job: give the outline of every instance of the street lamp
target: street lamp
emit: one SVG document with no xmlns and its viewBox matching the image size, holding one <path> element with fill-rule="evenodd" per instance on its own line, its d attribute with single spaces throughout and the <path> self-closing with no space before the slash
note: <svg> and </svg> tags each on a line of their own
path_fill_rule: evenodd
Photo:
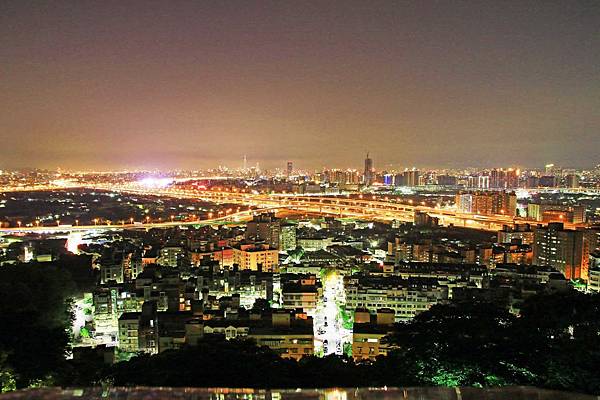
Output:
<svg viewBox="0 0 600 400">
<path fill-rule="evenodd" d="M 17 221 L 17 224 L 19 228 L 21 227 L 22 223 L 21 221 Z"/>
<path fill-rule="evenodd" d="M 131 216 L 129 220 L 131 225 L 132 223 L 133 225 L 134 220 L 133 216 L 132 218 Z"/>
</svg>

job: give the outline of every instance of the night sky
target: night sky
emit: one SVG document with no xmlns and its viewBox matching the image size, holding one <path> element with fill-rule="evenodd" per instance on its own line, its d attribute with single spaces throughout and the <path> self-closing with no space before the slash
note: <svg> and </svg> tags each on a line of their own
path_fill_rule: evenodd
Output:
<svg viewBox="0 0 600 400">
<path fill-rule="evenodd" d="M 361 167 L 365 152 L 369 149 L 378 169 L 393 167 L 523 166 L 540 167 L 549 161 L 565 166 L 590 166 L 600 162 L 600 1 L 383 1 L 129 1 L 47 1 L 0 0 L 0 168 L 28 167 L 104 169 L 131 168 L 201 168 L 218 165 L 241 166 L 244 153 L 252 165 L 259 161 L 262 168 L 282 167 L 290 159 L 298 168 Z"/>
</svg>

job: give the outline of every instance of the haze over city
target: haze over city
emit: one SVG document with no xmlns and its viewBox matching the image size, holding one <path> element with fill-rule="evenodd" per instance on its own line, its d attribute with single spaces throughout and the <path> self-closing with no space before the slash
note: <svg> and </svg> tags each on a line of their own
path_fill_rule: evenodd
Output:
<svg viewBox="0 0 600 400">
<path fill-rule="evenodd" d="M 360 167 L 366 151 L 370 151 L 378 167 L 399 166 L 443 167 L 508 165 L 538 167 L 550 162 L 570 167 L 589 167 L 597 163 L 597 149 L 600 144 L 600 3 L 591 1 L 447 2 L 163 2 L 127 1 L 91 2 L 59 1 L 44 3 L 18 0 L 0 3 L 0 58 L 3 64 L 0 85 L 0 168 L 27 167 L 97 169 L 139 168 L 204 168 L 219 165 L 240 166 L 243 157 L 266 168 L 283 167 L 286 160 L 293 160 L 299 168 Z"/>
</svg>

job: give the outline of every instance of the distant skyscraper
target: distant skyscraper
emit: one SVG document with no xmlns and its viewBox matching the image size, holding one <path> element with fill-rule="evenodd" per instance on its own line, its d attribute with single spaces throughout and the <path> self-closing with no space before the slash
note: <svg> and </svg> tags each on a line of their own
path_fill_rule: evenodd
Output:
<svg viewBox="0 0 600 400">
<path fill-rule="evenodd" d="M 482 176 L 478 176 L 478 178 L 477 187 L 481 189 L 489 189 L 490 185 L 490 177 L 486 175 L 480 175 Z"/>
<path fill-rule="evenodd" d="M 563 172 L 561 167 L 557 166 L 554 164 L 547 164 L 545 167 L 545 175 L 548 175 L 561 177 Z"/>
<path fill-rule="evenodd" d="M 519 187 L 519 177 L 520 171 L 517 169 L 510 168 L 506 171 L 505 178 L 506 176 L 505 187 L 509 188 L 513 189 Z"/>
<path fill-rule="evenodd" d="M 571 188 L 578 188 L 580 187 L 579 180 L 579 176 L 575 174 L 570 174 L 565 177 L 566 182 L 566 187 Z"/>
<path fill-rule="evenodd" d="M 288 178 L 291 174 L 292 176 L 293 169 L 293 165 L 292 161 L 288 161 L 287 164 L 287 171 L 286 171 Z"/>
<path fill-rule="evenodd" d="M 247 159 L 246 155 L 244 155 L 243 162 L 243 170 L 246 170 L 247 168 Z"/>
<path fill-rule="evenodd" d="M 489 187 L 497 189 L 506 187 L 506 172 L 502 169 L 497 169 L 495 168 L 491 170 L 490 175 L 490 180 Z"/>
<path fill-rule="evenodd" d="M 404 185 L 406 186 L 413 187 L 418 186 L 420 185 L 419 176 L 419 171 L 414 168 L 413 169 L 404 171 Z"/>
<path fill-rule="evenodd" d="M 366 186 L 370 186 L 373 182 L 374 174 L 373 161 L 369 156 L 369 155 L 368 151 L 365 159 L 364 172 L 364 182 Z"/>
<path fill-rule="evenodd" d="M 559 182 L 557 177 L 553 175 L 547 175 L 545 176 L 541 176 L 538 181 L 538 185 L 542 187 L 557 187 Z"/>
<path fill-rule="evenodd" d="M 360 182 L 360 175 L 358 170 L 350 170 L 350 169 L 346 171 L 347 179 L 347 183 L 352 184 L 359 184 Z"/>
<path fill-rule="evenodd" d="M 404 175 L 401 173 L 399 173 L 394 176 L 394 185 L 397 186 L 405 186 L 404 181 Z"/>
</svg>

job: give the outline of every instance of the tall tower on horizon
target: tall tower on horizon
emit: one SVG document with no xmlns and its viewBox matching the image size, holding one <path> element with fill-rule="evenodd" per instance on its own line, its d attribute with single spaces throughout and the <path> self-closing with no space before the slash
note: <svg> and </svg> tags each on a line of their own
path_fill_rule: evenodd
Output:
<svg viewBox="0 0 600 400">
<path fill-rule="evenodd" d="M 364 163 L 364 182 L 366 186 L 370 186 L 373 182 L 374 172 L 373 161 L 369 156 L 369 152 L 367 152 L 366 157 Z"/>
<path fill-rule="evenodd" d="M 247 159 L 246 155 L 244 155 L 243 162 L 243 170 L 246 170 L 247 168 Z"/>
</svg>

